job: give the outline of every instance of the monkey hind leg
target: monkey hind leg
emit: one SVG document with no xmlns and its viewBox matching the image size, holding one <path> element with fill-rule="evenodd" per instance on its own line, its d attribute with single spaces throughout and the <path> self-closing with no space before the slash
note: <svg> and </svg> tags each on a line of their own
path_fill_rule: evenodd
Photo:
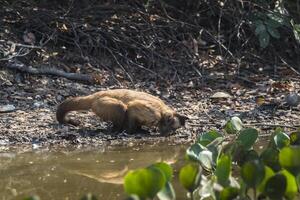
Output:
<svg viewBox="0 0 300 200">
<path fill-rule="evenodd" d="M 124 128 L 124 124 L 127 106 L 124 103 L 116 99 L 108 97 L 103 97 L 98 99 L 93 103 L 92 108 L 93 112 L 98 116 L 104 121 L 109 121 L 113 123 L 113 131 L 117 131 L 119 132 L 123 130 Z"/>
</svg>

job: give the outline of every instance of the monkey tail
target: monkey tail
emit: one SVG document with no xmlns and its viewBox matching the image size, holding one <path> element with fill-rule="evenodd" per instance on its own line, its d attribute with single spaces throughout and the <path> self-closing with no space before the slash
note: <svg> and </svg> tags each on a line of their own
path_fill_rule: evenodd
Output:
<svg viewBox="0 0 300 200">
<path fill-rule="evenodd" d="M 71 124 L 76 126 L 79 125 L 79 122 L 72 120 L 66 117 L 67 114 L 72 111 L 85 110 L 89 110 L 92 106 L 92 104 L 94 100 L 92 95 L 88 95 L 90 96 L 78 97 L 70 98 L 64 101 L 57 107 L 56 116 L 57 121 L 62 124 L 65 123 Z"/>
</svg>

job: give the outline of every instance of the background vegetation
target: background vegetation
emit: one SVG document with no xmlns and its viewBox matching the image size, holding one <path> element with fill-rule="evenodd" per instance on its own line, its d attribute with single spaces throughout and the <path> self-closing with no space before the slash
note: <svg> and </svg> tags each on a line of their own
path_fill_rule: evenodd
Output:
<svg viewBox="0 0 300 200">
<path fill-rule="evenodd" d="M 77 72 L 89 74 L 94 74 L 93 81 L 98 80 L 96 75 L 100 69 L 110 70 L 124 79 L 130 81 L 143 78 L 166 80 L 166 76 L 172 81 L 177 74 L 185 80 L 187 72 L 194 73 L 205 79 L 210 79 L 208 68 L 217 66 L 227 71 L 229 75 L 233 73 L 240 75 L 241 69 L 248 68 L 250 64 L 253 71 L 271 66 L 271 70 L 282 64 L 294 70 L 299 70 L 300 20 L 300 1 L 285 0 L 275 1 L 243 1 L 227 0 L 221 1 L 189 0 L 185 1 L 161 0 L 136 1 L 86 0 L 65 0 L 61 1 L 33 0 L 26 1 L 20 0 L 5 1 L 1 0 L 0 20 L 1 31 L 0 52 L 1 61 L 12 67 L 8 62 L 17 60 L 27 66 L 32 65 L 38 68 L 46 65 L 69 72 Z M 139 76 L 141 71 L 148 76 Z"/>
</svg>

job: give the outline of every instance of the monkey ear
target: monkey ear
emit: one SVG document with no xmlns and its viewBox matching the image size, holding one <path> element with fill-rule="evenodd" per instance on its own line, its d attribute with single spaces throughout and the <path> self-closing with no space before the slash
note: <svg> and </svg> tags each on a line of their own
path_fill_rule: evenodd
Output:
<svg viewBox="0 0 300 200">
<path fill-rule="evenodd" d="M 184 126 L 185 125 L 185 121 L 189 119 L 188 117 L 184 115 L 176 114 L 176 116 L 177 116 L 179 120 L 181 125 Z"/>
</svg>

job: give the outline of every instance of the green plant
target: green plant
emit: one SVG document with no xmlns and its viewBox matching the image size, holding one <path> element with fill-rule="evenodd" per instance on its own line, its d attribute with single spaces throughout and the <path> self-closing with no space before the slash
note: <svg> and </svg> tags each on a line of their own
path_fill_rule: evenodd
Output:
<svg viewBox="0 0 300 200">
<path fill-rule="evenodd" d="M 300 24 L 295 24 L 293 18 L 291 21 L 291 25 L 293 30 L 294 36 L 296 40 L 298 43 L 299 45 L 300 43 Z"/>
<path fill-rule="evenodd" d="M 175 199 L 175 193 L 173 187 L 171 183 L 173 171 L 169 165 L 165 163 L 156 163 L 145 168 L 136 170 L 128 172 L 125 177 L 124 186 L 125 191 L 130 197 L 130 198 L 143 200 L 146 199 L 153 199 L 156 195 L 160 199 L 166 199 L 170 200 Z"/>
<path fill-rule="evenodd" d="M 255 34 L 258 38 L 259 42 L 261 48 L 266 48 L 269 44 L 271 36 L 275 39 L 280 39 L 281 36 L 278 29 L 282 26 L 285 26 L 284 19 L 281 15 L 272 13 L 270 14 L 258 13 L 254 18 L 253 22 L 255 30 Z"/>
<path fill-rule="evenodd" d="M 294 140 L 291 140 L 290 136 L 282 131 L 282 129 L 277 128 L 272 135 L 268 145 L 261 153 L 256 152 L 253 147 L 259 135 L 258 130 L 251 128 L 245 128 L 239 118 L 235 117 L 227 122 L 224 128 L 224 133 L 220 133 L 214 130 L 206 132 L 200 135 L 194 144 L 187 149 L 185 157 L 187 162 L 180 170 L 179 175 L 179 180 L 183 187 L 188 191 L 190 199 L 214 199 L 219 200 L 242 199 L 295 199 L 298 193 L 300 178 L 300 148 L 295 141 L 299 138 L 297 132 L 292 133 Z M 175 199 L 175 194 L 173 190 L 170 195 L 160 196 L 159 194 L 164 191 L 167 185 L 171 186 L 171 177 L 172 171 L 170 166 L 164 163 L 158 163 L 145 168 L 130 172 L 125 178 L 125 191 L 130 195 L 135 195 L 134 197 L 140 199 L 153 199 L 155 195 L 160 199 Z M 153 167 L 158 166 L 160 173 L 147 172 L 151 178 L 144 182 L 150 182 L 142 188 L 139 187 L 131 190 L 126 189 L 126 187 L 136 187 L 135 181 L 139 181 L 139 178 L 131 178 L 132 174 L 138 173 L 142 170 L 151 170 Z M 154 184 L 153 179 L 162 180 Z M 233 170 L 236 172 L 234 177 L 232 174 Z M 132 181 L 126 181 L 129 176 Z M 153 182 L 154 188 L 150 189 Z M 161 170 L 162 165 L 165 170 Z M 139 192 L 136 191 L 143 190 Z"/>
</svg>

